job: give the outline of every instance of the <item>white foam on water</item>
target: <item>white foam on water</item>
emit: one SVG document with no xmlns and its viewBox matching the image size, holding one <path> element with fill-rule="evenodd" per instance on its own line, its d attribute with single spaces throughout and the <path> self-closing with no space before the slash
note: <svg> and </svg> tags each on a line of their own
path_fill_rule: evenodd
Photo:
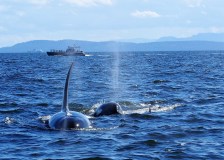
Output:
<svg viewBox="0 0 224 160">
<path fill-rule="evenodd" d="M 87 57 L 92 56 L 94 55 L 86 54 L 85 56 Z"/>
<path fill-rule="evenodd" d="M 6 124 L 9 124 L 13 123 L 14 119 L 9 117 L 6 117 L 4 120 L 5 125 Z"/>
<path fill-rule="evenodd" d="M 173 104 L 175 105 L 162 106 L 156 105 L 149 108 L 151 111 L 152 112 L 163 112 L 170 111 L 176 108 L 176 107 L 180 107 L 182 105 L 180 104 Z"/>
<path fill-rule="evenodd" d="M 140 106 L 143 108 L 136 109 L 132 109 L 124 111 L 123 110 L 123 114 L 136 114 L 134 113 L 141 114 L 153 112 L 165 112 L 170 111 L 176 108 L 177 107 L 183 106 L 180 104 L 176 104 L 164 106 L 161 106 L 157 104 L 158 105 L 154 105 L 148 104 L 140 103 Z M 138 106 L 139 108 L 139 105 Z"/>
</svg>

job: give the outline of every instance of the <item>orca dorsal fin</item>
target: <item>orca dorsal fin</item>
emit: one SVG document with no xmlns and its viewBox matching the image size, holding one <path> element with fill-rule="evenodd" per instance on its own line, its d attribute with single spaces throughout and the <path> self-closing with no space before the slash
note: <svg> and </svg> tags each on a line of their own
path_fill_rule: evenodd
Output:
<svg viewBox="0 0 224 160">
<path fill-rule="evenodd" d="M 65 84 L 64 91 L 63 103 L 61 111 L 68 113 L 69 112 L 68 101 L 68 90 L 70 77 L 74 63 L 74 61 L 71 65 L 67 74 L 66 80 Z"/>
</svg>

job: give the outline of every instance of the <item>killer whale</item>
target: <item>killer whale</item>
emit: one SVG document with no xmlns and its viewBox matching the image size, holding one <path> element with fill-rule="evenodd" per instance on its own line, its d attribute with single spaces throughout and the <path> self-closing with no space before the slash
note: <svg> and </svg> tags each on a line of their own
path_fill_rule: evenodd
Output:
<svg viewBox="0 0 224 160">
<path fill-rule="evenodd" d="M 119 114 L 123 114 L 121 113 L 123 112 L 119 104 L 114 102 L 108 102 L 110 103 L 105 103 L 99 106 L 94 113 L 93 116 L 96 117 L 107 115 Z"/>
<path fill-rule="evenodd" d="M 88 118 L 83 114 L 78 112 L 72 111 L 69 110 L 68 101 L 68 90 L 70 77 L 74 63 L 72 63 L 67 74 L 66 81 L 65 80 L 64 94 L 62 108 L 61 106 L 61 111 L 57 113 L 50 117 L 48 124 L 51 129 L 62 129 L 67 130 L 71 129 L 84 128 L 89 128 L 90 126 L 90 122 Z"/>
</svg>

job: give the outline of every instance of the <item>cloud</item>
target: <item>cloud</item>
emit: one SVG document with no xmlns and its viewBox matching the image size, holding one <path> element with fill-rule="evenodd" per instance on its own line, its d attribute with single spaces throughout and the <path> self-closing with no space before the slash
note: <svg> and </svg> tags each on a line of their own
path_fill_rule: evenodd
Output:
<svg viewBox="0 0 224 160">
<path fill-rule="evenodd" d="M 203 0 L 184 0 L 185 2 L 188 6 L 189 7 L 193 8 L 197 7 L 201 7 L 203 2 Z"/>
<path fill-rule="evenodd" d="M 157 18 L 161 16 L 157 13 L 153 11 L 148 11 L 150 10 L 146 11 L 140 11 L 136 10 L 135 12 L 131 13 L 132 16 L 136 17 L 145 18 L 143 17 L 148 17 Z"/>
<path fill-rule="evenodd" d="M 112 0 L 64 0 L 65 2 L 81 6 L 90 6 L 105 5 L 112 5 Z"/>
</svg>

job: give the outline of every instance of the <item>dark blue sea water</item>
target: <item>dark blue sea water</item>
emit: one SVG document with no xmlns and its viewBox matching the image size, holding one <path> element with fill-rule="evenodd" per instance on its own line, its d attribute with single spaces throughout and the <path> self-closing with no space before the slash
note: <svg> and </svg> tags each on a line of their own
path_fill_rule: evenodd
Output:
<svg viewBox="0 0 224 160">
<path fill-rule="evenodd" d="M 94 160 L 107 159 L 202 159 L 224 159 L 224 52 L 129 52 L 123 53 L 115 52 L 113 53 L 93 53 L 89 56 L 83 57 L 49 57 L 45 54 L 0 54 L 0 159 L 90 159 Z M 113 101 L 119 103 L 124 111 L 123 115 L 114 115 L 95 118 L 90 117 L 92 128 L 83 130 L 61 131 L 48 129 L 38 118 L 54 114 L 59 111 L 62 103 L 64 85 L 67 72 L 72 62 L 76 63 L 70 80 L 69 97 L 70 110 L 78 111 L 90 116 L 95 108 L 104 102 Z"/>
</svg>

